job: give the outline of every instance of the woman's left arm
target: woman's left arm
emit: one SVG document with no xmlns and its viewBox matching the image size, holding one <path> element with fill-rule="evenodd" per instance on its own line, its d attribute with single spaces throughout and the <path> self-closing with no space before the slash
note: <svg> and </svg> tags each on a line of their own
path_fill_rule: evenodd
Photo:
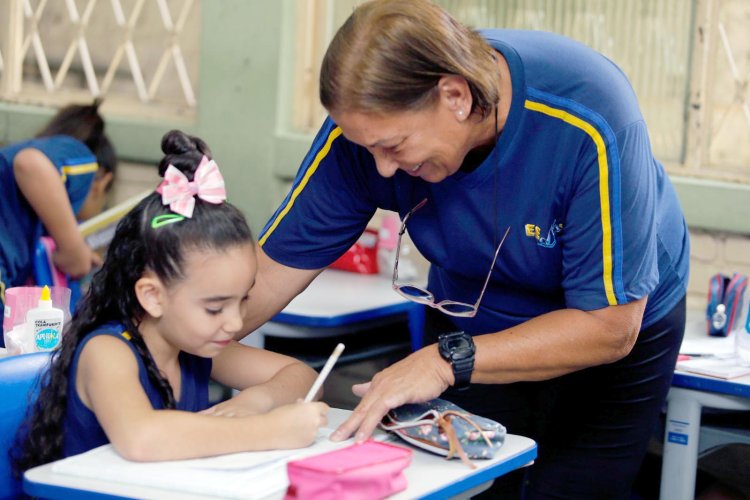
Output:
<svg viewBox="0 0 750 500">
<path fill-rule="evenodd" d="M 208 409 L 204 413 L 227 416 L 240 416 L 267 412 L 276 407 L 294 402 L 305 397 L 317 375 L 315 371 L 304 363 L 288 356 L 244 345 L 233 341 L 223 352 L 213 359 L 211 378 L 225 385 L 242 391 L 231 399 Z M 318 397 L 323 393 L 319 392 Z"/>
<path fill-rule="evenodd" d="M 472 383 L 496 384 L 549 379 L 588 367 L 613 362 L 627 355 L 636 341 L 647 299 L 645 297 L 625 305 L 611 306 L 593 311 L 568 309 L 551 312 L 501 332 L 473 337 L 476 345 L 475 366 L 471 379 Z M 372 433 L 384 415 L 391 409 L 407 403 L 422 402 L 437 397 L 455 382 L 449 362 L 442 359 L 435 345 L 425 347 L 376 374 L 370 382 L 353 386 L 353 391 L 362 398 L 350 417 L 337 430 L 333 439 L 344 439 L 356 433 L 357 440 L 363 440 Z"/>
</svg>

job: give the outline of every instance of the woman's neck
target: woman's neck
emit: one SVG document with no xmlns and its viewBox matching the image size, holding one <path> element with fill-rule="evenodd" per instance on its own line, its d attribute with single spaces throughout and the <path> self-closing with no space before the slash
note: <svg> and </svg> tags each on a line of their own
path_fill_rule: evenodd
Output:
<svg viewBox="0 0 750 500">
<path fill-rule="evenodd" d="M 477 126 L 479 130 L 475 144 L 466 155 L 460 170 L 467 173 L 476 169 L 484 161 L 494 148 L 507 120 L 510 110 L 512 98 L 512 82 L 509 67 L 506 60 L 501 53 L 496 51 L 496 60 L 499 76 L 498 89 L 499 101 L 487 116 L 479 119 Z"/>
</svg>

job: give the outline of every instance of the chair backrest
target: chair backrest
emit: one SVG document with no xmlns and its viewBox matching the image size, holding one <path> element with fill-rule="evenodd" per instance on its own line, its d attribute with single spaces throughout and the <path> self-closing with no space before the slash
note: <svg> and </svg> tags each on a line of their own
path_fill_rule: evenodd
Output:
<svg viewBox="0 0 750 500">
<path fill-rule="evenodd" d="M 81 296 L 81 289 L 79 280 L 74 280 L 70 279 L 55 267 L 52 260 L 52 256 L 56 248 L 56 244 L 51 237 L 43 236 L 38 240 L 34 250 L 33 258 L 32 273 L 34 284 L 41 287 L 45 285 L 67 287 L 71 290 L 70 305 L 71 314 L 75 310 L 77 303 Z"/>
<path fill-rule="evenodd" d="M 38 386 L 37 382 L 40 376 L 49 365 L 51 352 L 41 352 L 0 358 L 0 498 L 17 498 L 21 492 L 21 482 L 14 479 L 11 472 L 10 460 L 8 454 L 14 442 L 17 431 L 26 414 L 26 409 L 36 396 L 38 392 Z"/>
</svg>

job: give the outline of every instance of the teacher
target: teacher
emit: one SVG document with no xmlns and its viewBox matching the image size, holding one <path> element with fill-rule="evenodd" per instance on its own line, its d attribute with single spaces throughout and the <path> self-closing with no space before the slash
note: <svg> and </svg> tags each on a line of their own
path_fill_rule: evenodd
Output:
<svg viewBox="0 0 750 500">
<path fill-rule="evenodd" d="M 627 498 L 669 388 L 685 322 L 685 298 L 689 259 L 688 231 L 677 198 L 662 166 L 654 157 L 636 96 L 624 74 L 612 61 L 578 42 L 547 32 L 506 30 L 472 31 L 427 0 L 378 0 L 360 5 L 335 35 L 322 62 L 319 97 L 330 116 L 323 124 L 285 200 L 260 234 L 259 268 L 245 332 L 256 328 L 279 311 L 357 240 L 378 207 L 399 213 L 417 248 L 432 263 L 425 290 L 396 281 L 394 287 L 406 296 L 429 305 L 424 347 L 375 375 L 370 382 L 352 387 L 362 400 L 333 438 L 368 437 L 388 409 L 441 396 L 468 410 L 503 423 L 511 433 L 530 436 L 538 442 L 539 457 L 522 482 L 512 477 L 496 489 L 517 497 L 522 486 L 527 498 Z"/>
</svg>

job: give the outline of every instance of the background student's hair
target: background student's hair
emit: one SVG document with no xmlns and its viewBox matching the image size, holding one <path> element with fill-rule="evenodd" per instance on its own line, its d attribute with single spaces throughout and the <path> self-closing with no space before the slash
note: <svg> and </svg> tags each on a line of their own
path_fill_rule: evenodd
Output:
<svg viewBox="0 0 750 500">
<path fill-rule="evenodd" d="M 192 218 L 156 227 L 151 226 L 155 217 L 173 213 L 162 202 L 160 194 L 154 192 L 143 200 L 119 222 L 102 268 L 94 276 L 87 292 L 66 330 L 59 349 L 54 355 L 52 365 L 42 380 L 41 392 L 17 438 L 20 444 L 28 439 L 13 459 L 16 472 L 63 457 L 62 422 L 66 413 L 68 390 L 68 373 L 78 345 L 83 338 L 97 326 L 113 320 L 124 324 L 131 337 L 131 341 L 148 369 L 148 377 L 160 391 L 165 408 L 175 408 L 175 400 L 170 384 L 159 371 L 138 330 L 138 326 L 145 313 L 135 295 L 135 284 L 147 269 L 156 274 L 167 287 L 184 278 L 183 267 L 186 253 L 195 250 L 223 250 L 252 241 L 252 234 L 242 213 L 229 203 L 212 204 L 197 198 Z M 165 155 L 158 168 L 162 176 L 169 164 L 173 165 L 191 180 L 203 156 L 211 157 L 210 150 L 203 141 L 179 131 L 170 131 L 163 137 L 161 146 Z"/>
<path fill-rule="evenodd" d="M 74 138 L 85 144 L 94 154 L 101 169 L 105 172 L 115 172 L 117 161 L 115 149 L 105 133 L 105 121 L 98 111 L 103 100 L 96 98 L 91 105 L 69 105 L 59 110 L 41 131 L 37 133 L 36 137 L 45 137 L 57 135 L 66 135 Z"/>
</svg>

